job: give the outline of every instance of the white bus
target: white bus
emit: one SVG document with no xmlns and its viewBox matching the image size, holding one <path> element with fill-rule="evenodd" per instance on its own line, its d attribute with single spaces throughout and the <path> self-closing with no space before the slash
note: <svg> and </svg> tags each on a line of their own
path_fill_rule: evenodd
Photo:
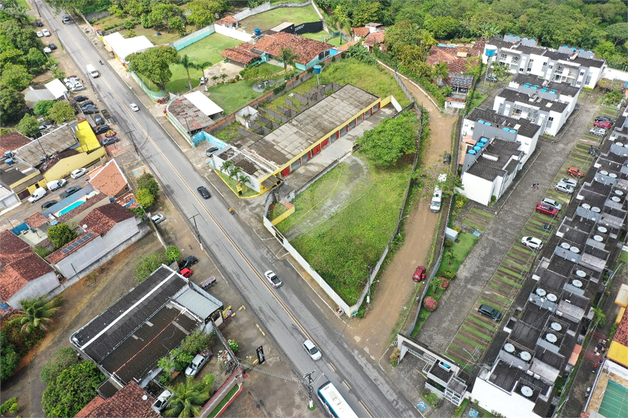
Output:
<svg viewBox="0 0 628 418">
<path fill-rule="evenodd" d="M 358 416 L 352 409 L 330 380 L 318 388 L 317 393 L 319 399 L 327 409 L 331 415 L 337 418 L 358 418 Z"/>
</svg>

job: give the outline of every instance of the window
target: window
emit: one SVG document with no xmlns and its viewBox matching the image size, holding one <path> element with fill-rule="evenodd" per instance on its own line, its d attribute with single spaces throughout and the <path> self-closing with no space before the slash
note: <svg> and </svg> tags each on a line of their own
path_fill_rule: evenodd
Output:
<svg viewBox="0 0 628 418">
<path fill-rule="evenodd" d="M 553 65 L 549 65 L 549 68 L 552 69 L 553 67 Z"/>
<path fill-rule="evenodd" d="M 531 71 L 531 67 L 528 67 L 527 70 L 529 73 Z"/>
<path fill-rule="evenodd" d="M 580 76 L 584 76 L 585 72 L 586 71 L 581 71 L 580 74 Z"/>
<path fill-rule="evenodd" d="M 542 66 L 543 64 L 543 66 L 547 66 L 547 62 L 543 62 Z M 550 68 L 551 68 L 551 67 L 550 66 Z"/>
<path fill-rule="evenodd" d="M 515 56 L 514 58 L 513 56 L 512 62 L 516 63 L 519 62 L 519 57 Z"/>
<path fill-rule="evenodd" d="M 504 53 L 501 53 L 500 56 L 501 59 L 506 59 L 507 57 L 508 56 Z"/>
<path fill-rule="evenodd" d="M 555 119 L 553 117 L 549 117 L 548 119 L 549 121 L 553 121 Z"/>
</svg>

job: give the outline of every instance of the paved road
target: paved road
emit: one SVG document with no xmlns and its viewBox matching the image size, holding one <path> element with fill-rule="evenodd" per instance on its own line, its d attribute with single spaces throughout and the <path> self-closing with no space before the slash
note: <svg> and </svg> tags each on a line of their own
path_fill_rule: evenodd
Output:
<svg viewBox="0 0 628 418">
<path fill-rule="evenodd" d="M 117 121 L 123 132 L 131 132 L 140 152 L 170 198 L 188 219 L 197 214 L 196 223 L 208 250 L 220 265 L 227 279 L 235 284 L 259 319 L 264 329 L 271 334 L 293 365 L 295 373 L 301 375 L 314 370 L 315 388 L 331 379 L 359 416 L 415 416 L 415 410 L 406 400 L 398 395 L 392 383 L 343 338 L 344 325 L 327 309 L 318 305 L 319 299 L 297 275 L 294 271 L 277 262 L 275 257 L 258 237 L 250 231 L 238 217 L 230 215 L 224 202 L 204 178 L 197 173 L 192 165 L 144 107 L 138 112 L 131 112 L 128 103 L 142 103 L 109 66 L 98 64 L 101 57 L 76 24 L 63 25 L 47 5 L 38 1 L 39 10 L 60 39 L 66 50 L 81 71 L 90 63 L 101 71 L 101 77 L 91 80 L 95 90 Z M 323 361 L 313 362 L 300 346 L 308 334 L 322 349 Z M 278 290 L 271 289 L 261 274 L 267 269 L 275 269 L 285 284 Z M 212 192 L 213 197 L 208 200 L 201 199 L 194 189 L 203 184 Z"/>
</svg>

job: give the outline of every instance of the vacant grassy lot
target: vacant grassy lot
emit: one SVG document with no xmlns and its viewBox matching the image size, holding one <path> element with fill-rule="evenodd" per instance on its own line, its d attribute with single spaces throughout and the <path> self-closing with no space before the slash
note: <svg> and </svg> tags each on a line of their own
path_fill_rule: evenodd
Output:
<svg viewBox="0 0 628 418">
<path fill-rule="evenodd" d="M 442 276 L 447 271 L 457 272 L 460 266 L 474 246 L 479 238 L 471 233 L 460 233 L 458 236 L 458 242 L 453 243 L 451 247 L 445 249 L 441 265 L 435 276 Z"/>
<path fill-rule="evenodd" d="M 239 26 L 245 29 L 247 33 L 253 33 L 254 28 L 258 28 L 264 31 L 270 29 L 284 22 L 290 22 L 296 25 L 303 23 L 321 20 L 311 4 L 304 7 L 284 8 L 280 8 L 268 11 L 245 19 L 239 22 Z"/>
<path fill-rule="evenodd" d="M 228 115 L 244 106 L 256 98 L 262 95 L 264 93 L 259 93 L 253 90 L 252 87 L 256 82 L 252 81 L 248 82 L 243 80 L 233 83 L 219 84 L 208 89 L 210 99 L 223 108 L 225 115 Z"/>
<path fill-rule="evenodd" d="M 296 212 L 277 226 L 288 237 L 297 237 L 290 242 L 346 302 L 354 304 L 362 291 L 368 272 L 368 267 L 376 264 L 394 229 L 412 165 L 402 162 L 393 170 L 380 170 L 359 153 L 353 158 L 349 158 L 312 185 L 294 201 Z"/>
</svg>

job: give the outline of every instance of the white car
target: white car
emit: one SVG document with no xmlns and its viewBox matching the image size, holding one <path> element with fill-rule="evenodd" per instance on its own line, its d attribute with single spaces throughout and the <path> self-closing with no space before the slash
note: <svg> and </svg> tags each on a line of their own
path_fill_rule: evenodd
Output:
<svg viewBox="0 0 628 418">
<path fill-rule="evenodd" d="M 575 179 L 571 178 L 561 178 L 561 179 L 559 182 L 567 183 L 565 184 L 572 186 L 574 189 L 577 185 L 577 181 Z"/>
<path fill-rule="evenodd" d="M 276 288 L 280 287 L 282 284 L 282 282 L 273 271 L 269 270 L 264 273 L 265 276 L 272 286 Z"/>
<path fill-rule="evenodd" d="M 84 175 L 87 171 L 85 168 L 80 168 L 82 169 L 77 169 L 71 172 L 71 177 L 74 179 L 78 178 Z"/>
<path fill-rule="evenodd" d="M 41 31 L 37 31 L 36 34 L 38 38 L 40 38 L 44 36 L 43 32 Z"/>
<path fill-rule="evenodd" d="M 162 412 L 165 408 L 173 394 L 168 390 L 164 390 L 159 396 L 155 402 L 153 403 L 152 408 L 158 412 Z"/>
<path fill-rule="evenodd" d="M 303 347 L 305 351 L 309 354 L 312 359 L 312 360 L 316 361 L 320 359 L 322 357 L 321 353 L 316 346 L 312 341 L 308 339 L 303 343 Z"/>
<path fill-rule="evenodd" d="M 561 181 L 554 186 L 555 190 L 570 194 L 573 194 L 576 188 L 571 185 Z"/>
<path fill-rule="evenodd" d="M 209 360 L 212 356 L 212 352 L 208 350 L 196 355 L 185 371 L 185 375 L 188 377 L 195 377 L 201 369 Z"/>
<path fill-rule="evenodd" d="M 605 136 L 606 133 L 606 129 L 600 128 L 591 128 L 589 132 L 590 134 L 598 136 Z"/>
<path fill-rule="evenodd" d="M 543 244 L 541 240 L 535 237 L 528 236 L 524 236 L 521 240 L 521 243 L 526 246 L 532 249 L 536 250 L 540 250 L 543 246 Z"/>
<path fill-rule="evenodd" d="M 48 29 L 42 29 L 42 32 L 44 36 L 49 37 L 51 36 L 51 34 Z"/>
<path fill-rule="evenodd" d="M 559 203 L 553 199 L 549 198 L 545 198 L 540 202 L 555 208 L 556 210 L 560 211 L 562 208 L 562 204 Z"/>
<path fill-rule="evenodd" d="M 52 51 L 49 47 L 45 47 L 43 50 L 44 53 L 50 54 Z"/>
<path fill-rule="evenodd" d="M 156 214 L 151 217 L 151 220 L 155 223 L 153 224 L 158 224 L 164 221 L 165 219 L 164 215 L 162 214 Z"/>
<path fill-rule="evenodd" d="M 130 106 L 131 109 L 135 112 L 139 111 L 140 110 L 138 105 L 134 103 L 131 103 Z"/>
</svg>

